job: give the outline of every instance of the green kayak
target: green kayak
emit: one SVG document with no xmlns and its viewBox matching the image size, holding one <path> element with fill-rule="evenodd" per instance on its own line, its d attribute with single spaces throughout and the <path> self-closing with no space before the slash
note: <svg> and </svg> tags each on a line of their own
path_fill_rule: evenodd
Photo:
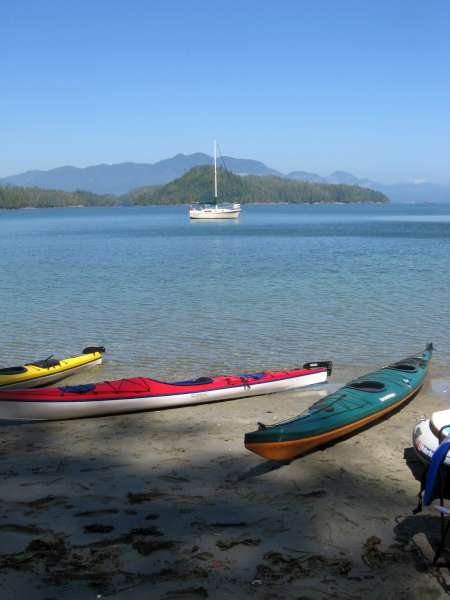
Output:
<svg viewBox="0 0 450 600">
<path fill-rule="evenodd" d="M 254 453 L 273 460 L 290 460 L 314 448 L 355 431 L 393 411 L 413 397 L 423 384 L 431 364 L 433 347 L 430 342 L 421 355 L 410 357 L 354 380 L 316 403 L 296 418 L 270 426 L 259 424 L 259 430 L 245 434 L 245 446 Z"/>
</svg>

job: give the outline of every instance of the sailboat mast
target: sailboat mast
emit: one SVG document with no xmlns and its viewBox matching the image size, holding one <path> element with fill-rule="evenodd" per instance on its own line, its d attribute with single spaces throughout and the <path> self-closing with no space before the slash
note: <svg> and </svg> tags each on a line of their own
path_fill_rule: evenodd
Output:
<svg viewBox="0 0 450 600">
<path fill-rule="evenodd" d="M 218 197 L 217 190 L 217 150 L 216 146 L 217 146 L 216 140 L 214 140 L 214 196 L 216 200 L 216 205 L 217 203 L 217 195 Z"/>
</svg>

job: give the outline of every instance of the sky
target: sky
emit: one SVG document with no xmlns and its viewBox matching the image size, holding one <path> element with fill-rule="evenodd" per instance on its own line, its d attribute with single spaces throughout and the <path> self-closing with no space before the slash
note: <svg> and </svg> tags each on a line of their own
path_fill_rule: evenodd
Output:
<svg viewBox="0 0 450 600">
<path fill-rule="evenodd" d="M 67 165 L 84 166 L 101 163 L 154 162 L 180 153 L 212 152 L 212 139 L 217 139 L 224 155 L 260 160 L 284 173 L 299 169 L 326 175 L 338 169 L 382 182 L 426 180 L 450 184 L 450 0 L 230 0 L 223 2 L 196 0 L 4 0 L 0 4 L 0 176 Z"/>
</svg>

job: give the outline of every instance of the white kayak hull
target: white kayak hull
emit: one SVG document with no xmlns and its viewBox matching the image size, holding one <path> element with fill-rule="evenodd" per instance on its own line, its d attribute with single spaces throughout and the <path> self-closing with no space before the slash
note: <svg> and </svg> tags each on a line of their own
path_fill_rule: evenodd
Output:
<svg viewBox="0 0 450 600">
<path fill-rule="evenodd" d="M 440 438 L 450 435 L 450 410 L 445 410 L 432 413 L 430 421 L 430 425 L 432 432 Z"/>
<path fill-rule="evenodd" d="M 203 392 L 182 393 L 163 396 L 143 396 L 137 397 L 99 400 L 83 399 L 81 393 L 78 401 L 22 401 L 18 400 L 10 401 L 6 400 L 0 401 L 0 418 L 7 420 L 58 420 L 156 410 L 230 400 L 280 392 L 326 382 L 327 378 L 327 370 L 306 375 L 256 384 L 238 386 L 222 389 L 210 390 Z"/>
<path fill-rule="evenodd" d="M 417 423 L 413 431 L 413 444 L 415 452 L 421 461 L 425 463 L 430 463 L 434 453 L 440 445 L 441 441 L 434 432 L 429 419 L 425 419 Z M 450 452 L 446 457 L 444 462 L 448 466 L 450 466 Z"/>
</svg>

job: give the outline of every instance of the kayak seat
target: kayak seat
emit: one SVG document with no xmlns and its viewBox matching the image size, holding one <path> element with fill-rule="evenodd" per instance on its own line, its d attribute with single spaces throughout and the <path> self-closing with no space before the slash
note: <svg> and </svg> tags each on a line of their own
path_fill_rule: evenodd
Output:
<svg viewBox="0 0 450 600">
<path fill-rule="evenodd" d="M 60 361 L 50 358 L 30 363 L 31 365 L 36 367 L 46 369 L 60 365 Z"/>
<path fill-rule="evenodd" d="M 73 393 L 82 394 L 90 392 L 94 390 L 96 386 L 95 384 L 80 384 L 82 385 L 64 386 L 59 388 L 60 391 L 67 393 Z"/>
<path fill-rule="evenodd" d="M 23 366 L 18 366 L 16 367 L 12 367 L 0 369 L 0 375 L 12 375 L 21 374 L 27 371 L 27 369 Z"/>
<path fill-rule="evenodd" d="M 205 377 L 201 377 L 199 378 L 194 380 L 190 380 L 173 382 L 169 385 L 191 386 L 192 385 L 202 385 L 209 384 L 213 382 L 212 378 Z"/>
<path fill-rule="evenodd" d="M 358 390 L 358 391 L 371 392 L 382 392 L 385 388 L 385 384 L 377 381 L 363 380 L 365 381 L 356 381 L 349 384 L 346 387 Z"/>
</svg>

